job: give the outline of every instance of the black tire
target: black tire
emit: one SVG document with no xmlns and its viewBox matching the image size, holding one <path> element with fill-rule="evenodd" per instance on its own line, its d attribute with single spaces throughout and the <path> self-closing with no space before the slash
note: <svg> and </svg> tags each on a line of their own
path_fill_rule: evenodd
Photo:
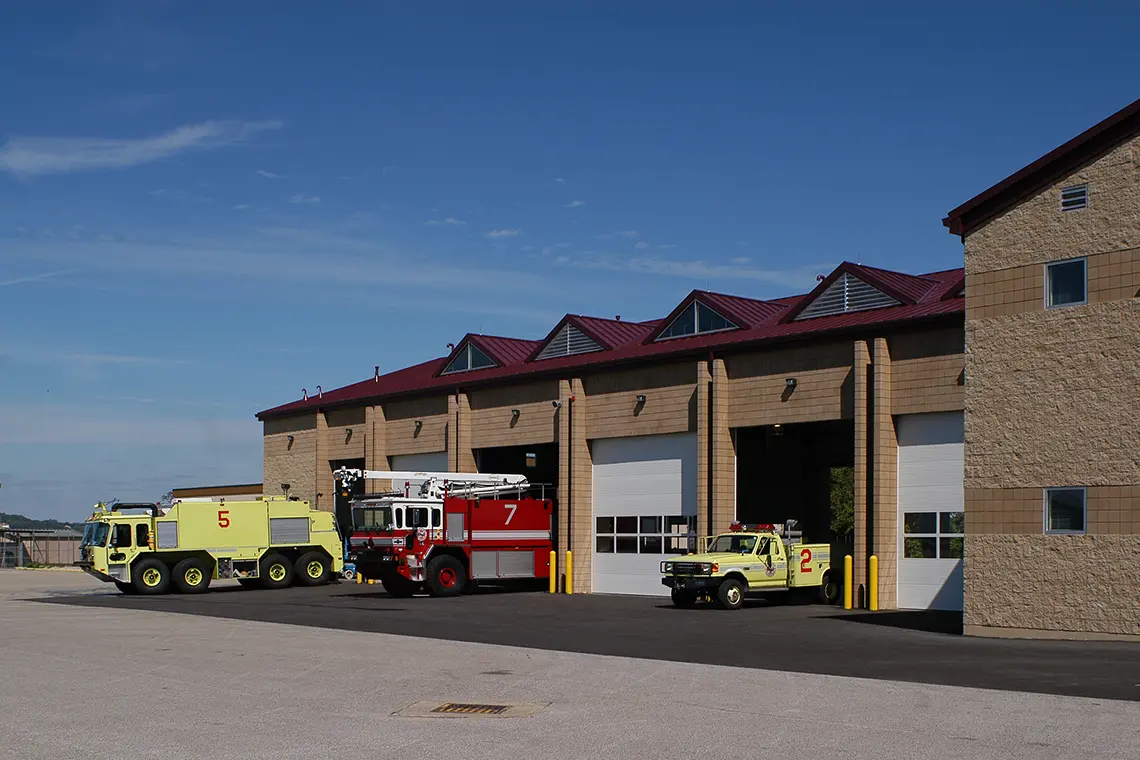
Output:
<svg viewBox="0 0 1140 760">
<path fill-rule="evenodd" d="M 128 595 L 133 595 L 137 593 L 136 588 L 130 583 L 115 580 L 114 584 L 121 593 Z"/>
<path fill-rule="evenodd" d="M 160 560 L 153 558 L 146 558 L 135 564 L 132 568 L 132 582 L 137 592 L 144 595 L 159 595 L 168 593 L 171 579 L 170 569 Z"/>
<path fill-rule="evenodd" d="M 318 586 L 328 583 L 331 571 L 328 556 L 321 552 L 312 551 L 304 554 L 295 563 L 294 569 L 297 584 L 303 586 Z"/>
<path fill-rule="evenodd" d="M 819 592 L 819 599 L 821 603 L 828 605 L 836 605 L 840 600 L 842 592 L 840 584 L 835 574 L 829 572 L 825 574 Z"/>
<path fill-rule="evenodd" d="M 381 575 L 380 581 L 387 593 L 394 598 L 409 598 L 413 596 L 419 585 L 394 572 L 387 572 Z"/>
<path fill-rule="evenodd" d="M 738 609 L 743 605 L 745 588 L 739 581 L 731 578 L 722 582 L 718 589 L 717 594 L 718 603 L 725 609 L 730 610 L 734 610 Z"/>
<path fill-rule="evenodd" d="M 203 593 L 209 588 L 212 571 L 201 559 L 192 557 L 183 560 L 176 564 L 173 570 L 172 581 L 174 587 L 177 592 L 187 594 Z"/>
<path fill-rule="evenodd" d="M 256 588 L 260 586 L 260 579 L 256 578 L 240 578 L 236 581 L 244 588 Z"/>
<path fill-rule="evenodd" d="M 429 594 L 434 597 L 445 597 L 456 596 L 462 593 L 466 585 L 466 572 L 461 562 L 450 555 L 442 555 L 430 561 L 428 565 L 425 584 Z"/>
<path fill-rule="evenodd" d="M 680 608 L 689 608 L 695 605 L 698 595 L 696 591 L 679 589 L 671 589 L 671 599 L 674 606 Z"/>
<path fill-rule="evenodd" d="M 279 589 L 288 587 L 292 584 L 294 577 L 293 563 L 281 554 L 267 554 L 261 561 L 259 570 L 261 587 L 265 589 Z"/>
</svg>

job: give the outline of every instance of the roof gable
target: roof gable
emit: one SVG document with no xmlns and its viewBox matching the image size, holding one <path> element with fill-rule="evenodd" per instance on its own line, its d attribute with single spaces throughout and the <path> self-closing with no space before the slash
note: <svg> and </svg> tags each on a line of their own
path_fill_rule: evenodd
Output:
<svg viewBox="0 0 1140 760">
<path fill-rule="evenodd" d="M 439 374 L 447 375 L 500 366 L 497 362 L 489 357 L 485 351 L 475 344 L 471 337 L 466 337 L 452 352 Z"/>
<path fill-rule="evenodd" d="M 694 293 L 663 322 L 664 327 L 652 336 L 652 341 L 669 340 L 706 334 L 740 329 L 740 325 L 706 303 Z"/>
<path fill-rule="evenodd" d="M 1090 162 L 1097 159 L 1140 133 L 1140 98 L 1082 133 L 952 210 L 942 221 L 951 234 L 964 236 L 1070 174 Z"/>
<path fill-rule="evenodd" d="M 560 328 L 556 328 L 555 334 L 547 339 L 530 361 L 537 361 L 558 357 L 562 357 L 604 350 L 606 348 L 585 332 L 569 318 L 564 318 Z"/>
<path fill-rule="evenodd" d="M 822 280 L 812 292 L 802 298 L 783 315 L 782 321 L 787 322 L 902 305 L 912 305 L 919 302 L 939 285 L 937 281 L 928 277 L 921 277 L 844 262 Z"/>
</svg>

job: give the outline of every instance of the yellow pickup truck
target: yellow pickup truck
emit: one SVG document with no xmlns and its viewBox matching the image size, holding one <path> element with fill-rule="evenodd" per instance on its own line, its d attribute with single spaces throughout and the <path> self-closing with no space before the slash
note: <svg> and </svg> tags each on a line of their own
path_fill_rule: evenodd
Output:
<svg viewBox="0 0 1140 760">
<path fill-rule="evenodd" d="M 783 526 L 765 524 L 751 527 L 735 522 L 729 531 L 712 537 L 705 552 L 683 555 L 661 563 L 662 584 L 670 588 L 673 605 L 680 607 L 691 607 L 699 600 L 716 600 L 724 609 L 740 609 L 747 594 L 773 591 L 813 593 L 825 604 L 834 604 L 839 600 L 841 589 L 840 571 L 831 569 L 830 545 L 802 543 L 794 520 Z"/>
</svg>

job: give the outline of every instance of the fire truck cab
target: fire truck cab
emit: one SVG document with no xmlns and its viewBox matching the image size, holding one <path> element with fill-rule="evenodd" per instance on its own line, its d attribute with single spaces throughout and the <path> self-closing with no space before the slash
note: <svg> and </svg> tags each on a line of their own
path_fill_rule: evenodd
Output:
<svg viewBox="0 0 1140 760">
<path fill-rule="evenodd" d="M 422 590 L 433 596 L 456 596 L 476 583 L 549 578 L 553 507 L 551 500 L 529 496 L 530 484 L 521 476 L 484 474 L 391 472 L 342 469 L 335 473 L 343 494 L 354 479 L 421 481 L 415 494 L 410 488 L 353 498 L 353 533 L 349 540 L 349 558 L 361 580 L 379 580 L 393 597 L 409 597 Z"/>
</svg>

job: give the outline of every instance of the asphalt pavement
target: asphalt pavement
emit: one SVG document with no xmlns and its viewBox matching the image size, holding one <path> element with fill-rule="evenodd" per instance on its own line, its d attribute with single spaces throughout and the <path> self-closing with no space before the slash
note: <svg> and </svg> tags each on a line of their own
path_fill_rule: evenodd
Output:
<svg viewBox="0 0 1140 760">
<path fill-rule="evenodd" d="M 339 584 L 318 588 L 296 588 L 277 591 L 246 590 L 232 584 L 220 585 L 204 595 L 148 597 L 124 596 L 116 593 L 51 598 L 52 603 L 120 609 L 146 610 L 344 630 L 678 662 L 1064 695 L 1140 701 L 1140 645 L 1127 642 L 1036 641 L 961 637 L 960 617 L 926 613 L 845 611 L 840 607 L 760 601 L 733 612 L 706 605 L 683 611 L 658 598 L 489 591 L 450 599 L 388 597 L 380 585 Z"/>
<path fill-rule="evenodd" d="M 1135 759 L 1140 740 L 1140 703 L 785 672 L 776 660 L 763 669 L 552 651 L 534 647 L 581 619 L 595 644 L 600 632 L 615 631 L 615 646 L 638 646 L 637 627 L 646 621 L 681 620 L 707 613 L 728 619 L 732 613 L 661 611 L 645 600 L 500 596 L 395 602 L 356 588 L 219 593 L 212 598 L 128 599 L 107 594 L 106 587 L 76 573 L 0 572 L 0 759 L 87 760 L 94 757 L 306 760 L 325 758 L 624 760 L 741 756 L 831 758 L 854 760 L 1025 760 L 1079 756 L 1082 760 Z M 545 620 L 525 647 L 322 628 L 320 619 L 344 625 L 346 615 L 416 626 L 498 636 Z M 756 646 L 767 647 L 779 637 L 762 631 L 794 618 L 792 609 L 755 609 L 730 618 L 733 631 L 761 630 Z M 274 610 L 314 623 L 301 626 L 198 614 L 171 614 L 160 609 L 227 611 L 230 616 Z M 489 705 L 497 714 L 435 712 L 444 702 Z M 804 617 L 813 627 L 879 631 L 876 626 Z M 719 644 L 708 641 L 692 649 L 706 659 Z M 922 632 L 898 632 L 899 642 Z M 1120 665 L 1131 651 L 1119 649 Z"/>
</svg>

